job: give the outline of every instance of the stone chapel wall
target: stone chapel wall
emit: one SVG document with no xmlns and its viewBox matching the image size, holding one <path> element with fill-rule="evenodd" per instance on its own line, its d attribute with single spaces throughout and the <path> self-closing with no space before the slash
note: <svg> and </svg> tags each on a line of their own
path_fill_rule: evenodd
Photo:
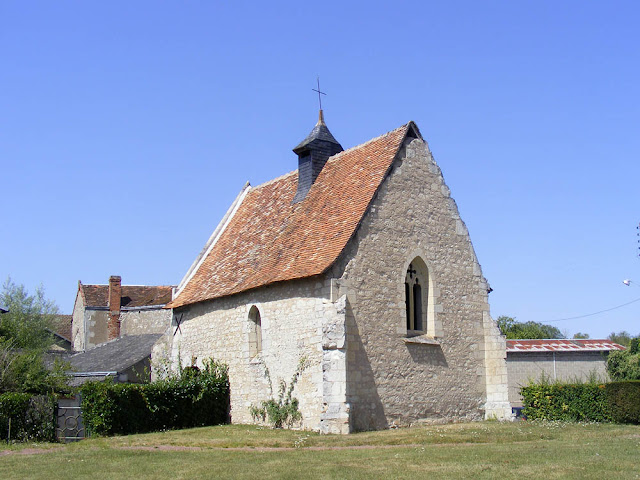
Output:
<svg viewBox="0 0 640 480">
<path fill-rule="evenodd" d="M 466 229 L 439 169 L 423 141 L 415 139 L 406 143 L 406 154 L 400 153 L 391 173 L 382 185 L 357 233 L 329 275 L 337 278 L 341 293 L 347 294 L 347 398 L 351 412 L 351 427 L 355 430 L 384 428 L 394 424 L 406 424 L 418 421 L 477 420 L 484 418 L 487 399 L 487 381 L 504 385 L 502 407 L 508 410 L 504 346 L 499 348 L 501 336 L 484 323 L 489 313 L 486 282 L 482 274 Z M 419 255 L 427 265 L 432 282 L 428 296 L 431 310 L 428 321 L 435 322 L 436 340 L 424 337 L 407 338 L 404 281 L 409 262 Z M 497 359 L 489 376 L 486 366 L 487 348 L 494 348 Z M 485 334 L 496 336 L 487 340 Z"/>
<path fill-rule="evenodd" d="M 293 282 L 285 282 L 224 298 L 193 305 L 174 311 L 175 316 L 183 315 L 179 330 L 171 341 L 172 362 L 177 362 L 179 356 L 183 365 L 189 365 L 195 356 L 198 366 L 205 359 L 211 357 L 228 364 L 231 390 L 231 417 L 233 423 L 253 423 L 249 408 L 270 397 L 269 381 L 264 366 L 268 368 L 275 398 L 280 378 L 289 383 L 302 357 L 306 357 L 309 365 L 303 372 L 294 390 L 294 397 L 299 398 L 304 428 L 319 430 L 323 414 L 323 326 L 327 318 L 336 316 L 336 308 L 329 299 L 330 284 L 318 279 L 306 279 Z M 250 354 L 250 330 L 249 311 L 254 305 L 259 309 L 262 328 L 262 353 L 252 358 Z M 177 329 L 174 323 L 170 336 Z M 156 352 L 154 358 L 161 356 L 161 352 Z"/>
</svg>

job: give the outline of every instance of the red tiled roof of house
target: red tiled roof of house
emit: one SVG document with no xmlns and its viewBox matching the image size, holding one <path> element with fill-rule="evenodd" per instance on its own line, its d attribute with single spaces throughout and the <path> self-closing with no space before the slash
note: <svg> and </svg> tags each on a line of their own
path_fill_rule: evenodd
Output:
<svg viewBox="0 0 640 480">
<path fill-rule="evenodd" d="M 125 308 L 152 306 L 162 306 L 166 304 L 171 300 L 173 286 L 132 286 L 122 285 L 121 306 Z M 108 307 L 109 285 L 87 285 L 81 284 L 82 291 L 85 301 L 86 307 Z"/>
<path fill-rule="evenodd" d="M 297 185 L 297 170 L 249 190 L 233 216 L 191 278 L 167 308 L 182 306 L 238 293 L 277 282 L 303 278 L 321 274 L 334 263 L 354 233 L 374 196 L 390 168 L 395 157 L 409 131 L 419 134 L 415 123 L 411 122 L 401 127 L 373 140 L 335 155 L 328 160 L 303 201 L 292 204 Z"/>
<path fill-rule="evenodd" d="M 537 339 L 515 340 L 507 339 L 507 352 L 541 352 L 594 351 L 625 350 L 625 347 L 609 340 L 583 339 Z"/>
<path fill-rule="evenodd" d="M 55 315 L 51 322 L 51 331 L 63 338 L 70 341 L 72 333 L 72 315 Z"/>
</svg>

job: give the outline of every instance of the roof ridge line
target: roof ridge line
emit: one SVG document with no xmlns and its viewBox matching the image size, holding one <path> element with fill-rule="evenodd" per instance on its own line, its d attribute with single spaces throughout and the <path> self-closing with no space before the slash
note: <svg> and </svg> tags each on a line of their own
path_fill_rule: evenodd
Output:
<svg viewBox="0 0 640 480">
<path fill-rule="evenodd" d="M 351 151 L 365 146 L 375 141 L 377 141 L 411 124 L 414 126 L 418 134 L 421 136 L 418 130 L 413 121 L 410 121 L 403 125 L 360 144 L 353 146 L 334 155 L 330 157 L 327 161 L 332 161 L 337 158 L 346 153 Z M 287 177 L 287 176 L 297 174 L 298 170 L 296 169 L 283 174 L 279 176 L 251 188 L 256 189 L 260 188 L 281 180 Z"/>
<path fill-rule="evenodd" d="M 394 129 L 371 139 L 363 143 L 354 146 L 342 151 L 337 154 L 330 157 L 328 161 L 338 158 L 343 155 L 352 151 L 353 150 L 363 147 L 369 144 L 380 140 L 402 129 L 407 127 L 411 124 L 414 124 L 414 121 L 410 121 Z"/>
</svg>

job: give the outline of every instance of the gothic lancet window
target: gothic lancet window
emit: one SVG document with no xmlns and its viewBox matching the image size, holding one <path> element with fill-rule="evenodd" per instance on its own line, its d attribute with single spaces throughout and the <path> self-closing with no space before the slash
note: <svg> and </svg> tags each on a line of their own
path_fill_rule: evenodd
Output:
<svg viewBox="0 0 640 480">
<path fill-rule="evenodd" d="M 420 278 L 416 277 L 416 282 L 413 286 L 413 300 L 414 306 L 413 313 L 414 321 L 413 325 L 415 330 L 423 330 L 422 323 L 422 291 L 421 286 L 419 283 L 419 279 Z"/>
<path fill-rule="evenodd" d="M 406 312 L 407 330 L 411 330 L 411 317 L 411 288 L 409 283 L 405 281 L 405 296 Z"/>
<path fill-rule="evenodd" d="M 407 270 L 405 278 L 405 296 L 406 318 L 406 325 L 407 331 L 412 331 L 421 332 L 426 330 L 427 320 L 426 315 L 428 310 L 427 299 L 429 284 L 429 280 L 428 271 L 423 261 L 418 256 L 410 264 Z"/>
</svg>

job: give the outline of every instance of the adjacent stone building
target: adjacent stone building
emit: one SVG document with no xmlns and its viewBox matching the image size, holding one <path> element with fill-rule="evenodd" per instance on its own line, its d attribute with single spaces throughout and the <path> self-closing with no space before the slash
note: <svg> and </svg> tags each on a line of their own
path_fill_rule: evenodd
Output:
<svg viewBox="0 0 640 480">
<path fill-rule="evenodd" d="M 173 308 L 173 326 L 156 346 L 154 360 L 164 357 L 187 364 L 211 357 L 229 364 L 232 422 L 251 422 L 250 407 L 277 394 L 279 380 L 289 382 L 301 363 L 305 364 L 294 391 L 303 417 L 302 427 L 323 432 L 345 433 L 413 423 L 512 417 L 508 401 L 505 341 L 489 313 L 488 284 L 483 276 L 465 225 L 426 143 L 413 122 L 345 151 L 330 133 L 320 111 L 320 119 L 308 137 L 295 148 L 299 169 L 256 187 L 246 184 L 178 287 L 168 308 Z"/>
<path fill-rule="evenodd" d="M 149 286 L 121 285 L 121 276 L 111 276 L 108 285 L 84 285 L 79 281 L 72 317 L 71 338 L 73 350 L 78 351 L 89 350 L 105 342 L 127 335 L 164 334 L 171 322 L 171 312 L 163 308 L 171 299 L 173 286 Z"/>
<path fill-rule="evenodd" d="M 523 406 L 520 388 L 531 382 L 539 382 L 543 377 L 550 381 L 586 381 L 592 378 L 603 382 L 608 380 L 608 375 L 606 369 L 606 357 L 611 350 L 624 350 L 625 347 L 609 340 L 583 339 L 544 339 L 540 340 L 507 340 L 507 366 L 509 382 L 509 401 L 515 409 Z"/>
<path fill-rule="evenodd" d="M 100 381 L 110 378 L 117 383 L 143 383 L 149 381 L 151 366 L 151 353 L 153 345 L 159 338 L 161 334 L 141 334 L 123 336 L 100 345 L 95 348 L 69 356 L 65 360 L 69 362 L 71 369 L 67 372 L 69 376 L 69 385 L 78 386 L 88 381 Z"/>
</svg>

